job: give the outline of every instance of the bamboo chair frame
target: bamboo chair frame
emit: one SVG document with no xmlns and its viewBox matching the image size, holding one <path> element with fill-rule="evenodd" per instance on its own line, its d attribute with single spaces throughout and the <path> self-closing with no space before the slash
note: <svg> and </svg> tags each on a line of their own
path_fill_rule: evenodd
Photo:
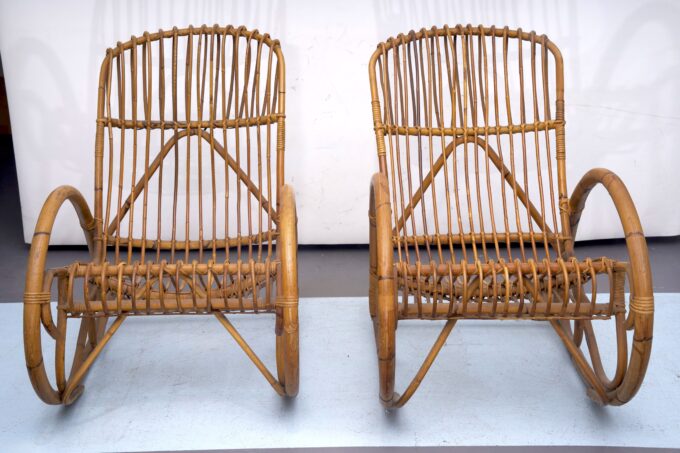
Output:
<svg viewBox="0 0 680 453">
<path fill-rule="evenodd" d="M 293 187 L 284 184 L 285 66 L 280 44 L 268 35 L 240 27 L 202 26 L 143 34 L 108 50 L 100 69 L 95 150 L 94 215 L 82 194 L 70 185 L 53 190 L 42 208 L 31 244 L 24 296 L 24 338 L 26 363 L 30 380 L 38 396 L 47 404 L 71 404 L 82 394 L 84 377 L 101 351 L 128 316 L 173 314 L 213 314 L 281 397 L 297 395 L 299 378 L 297 250 L 297 220 Z M 92 260 L 46 270 L 49 241 L 56 215 L 67 200 L 77 213 Z M 276 376 L 270 372 L 226 316 L 240 313 L 275 314 Z M 56 343 L 55 370 L 56 384 L 52 386 L 43 361 L 42 327 Z M 81 321 L 72 364 L 68 375 L 65 357 L 67 320 L 80 317 Z M 56 323 L 51 306 L 53 283 L 57 285 Z"/>
<path fill-rule="evenodd" d="M 567 349 L 593 400 L 601 404 L 622 405 L 634 397 L 643 380 L 651 352 L 654 309 L 651 272 L 645 238 L 633 201 L 621 180 L 609 170 L 594 169 L 586 173 L 568 197 L 566 173 L 563 65 L 560 51 L 547 37 L 508 28 L 455 26 L 404 33 L 379 44 L 368 65 L 379 169 L 370 182 L 370 268 L 369 309 L 374 328 L 379 368 L 379 397 L 385 408 L 401 408 L 415 392 L 459 319 L 528 319 L 549 321 Z M 619 262 L 606 258 L 578 260 L 574 253 L 574 239 L 589 192 L 598 184 L 605 187 L 615 206 L 626 238 L 629 262 Z M 413 380 L 402 394 L 395 392 L 396 327 L 399 319 L 445 320 L 445 325 Z M 613 318 L 616 327 L 617 363 L 614 377 L 609 379 L 602 364 L 592 321 Z M 610 299 L 598 303 L 597 292 L 608 287 Z M 627 278 L 631 295 L 627 308 L 624 291 Z M 626 330 L 634 330 L 629 356 Z M 589 356 L 580 347 L 585 337 Z M 605 278 L 609 285 L 597 284 Z"/>
</svg>

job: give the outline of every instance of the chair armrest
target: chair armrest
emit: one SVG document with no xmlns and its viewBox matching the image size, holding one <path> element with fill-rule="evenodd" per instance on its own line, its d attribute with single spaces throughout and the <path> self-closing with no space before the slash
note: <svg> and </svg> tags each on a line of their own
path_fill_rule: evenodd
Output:
<svg viewBox="0 0 680 453">
<path fill-rule="evenodd" d="M 81 193 L 76 189 L 70 186 L 60 186 L 49 195 L 42 208 L 35 229 L 30 248 L 26 277 L 25 294 L 25 302 L 31 302 L 34 295 L 50 291 L 43 288 L 43 280 L 48 246 L 55 219 L 60 209 L 67 200 L 72 204 L 80 221 L 90 253 L 93 252 L 95 222 L 87 203 Z"/>
<path fill-rule="evenodd" d="M 294 299 L 298 297 L 297 272 L 297 218 L 295 196 L 292 186 L 286 184 L 281 189 L 278 209 L 279 223 L 278 227 L 279 231 L 279 236 L 277 242 L 277 247 L 282 268 L 280 273 L 281 277 L 281 293 L 279 297 L 285 297 Z"/>
<path fill-rule="evenodd" d="M 623 228 L 630 261 L 631 281 L 631 287 L 634 297 L 631 298 L 631 310 L 642 314 L 653 313 L 653 288 L 651 270 L 645 238 L 637 211 L 630 195 L 624 184 L 618 176 L 609 170 L 596 168 L 587 172 L 577 185 L 572 194 L 569 202 L 571 235 L 575 238 L 578 224 L 588 196 L 590 192 L 596 185 L 601 184 L 608 192 L 616 208 Z"/>
<path fill-rule="evenodd" d="M 385 174 L 378 172 L 373 175 L 370 186 L 370 196 L 369 221 L 371 224 L 371 234 L 376 236 L 371 238 L 371 242 L 376 249 L 376 267 L 377 275 L 383 277 L 392 275 L 393 271 L 393 238 L 392 215 L 388 181 Z"/>
</svg>

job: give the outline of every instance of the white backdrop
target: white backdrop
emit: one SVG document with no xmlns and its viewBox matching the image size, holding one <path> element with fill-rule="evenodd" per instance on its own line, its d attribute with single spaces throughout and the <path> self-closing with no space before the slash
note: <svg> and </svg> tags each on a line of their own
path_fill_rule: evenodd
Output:
<svg viewBox="0 0 680 453">
<path fill-rule="evenodd" d="M 674 30 L 680 19 L 680 2 L 658 0 L 642 1 L 515 1 L 493 0 L 437 1 L 321 1 L 307 0 L 268 2 L 244 1 L 99 1 L 77 0 L 54 2 L 0 0 L 0 47 L 7 86 L 20 190 L 25 240 L 30 240 L 41 205 L 49 192 L 59 184 L 72 184 L 92 202 L 95 117 L 98 69 L 106 48 L 141 32 L 192 24 L 241 24 L 267 32 L 281 40 L 287 67 L 287 178 L 297 192 L 300 244 L 367 243 L 368 183 L 377 166 L 370 105 L 367 62 L 377 43 L 395 34 L 424 26 L 464 23 L 517 27 L 546 34 L 561 48 L 565 62 L 568 175 L 570 191 L 588 168 L 602 166 L 613 170 L 624 179 L 638 207 L 647 235 L 680 235 L 680 209 L 675 209 L 675 199 L 680 193 L 680 101 L 680 36 Z M 613 208 L 602 189 L 593 193 L 579 229 L 579 239 L 620 237 L 622 232 Z M 82 236 L 71 212 L 59 217 L 52 243 L 82 243 Z"/>
</svg>

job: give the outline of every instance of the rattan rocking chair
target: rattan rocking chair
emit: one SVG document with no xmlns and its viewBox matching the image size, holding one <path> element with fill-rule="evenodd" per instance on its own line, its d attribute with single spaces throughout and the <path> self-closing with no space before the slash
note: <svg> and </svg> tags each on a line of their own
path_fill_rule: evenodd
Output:
<svg viewBox="0 0 680 453">
<path fill-rule="evenodd" d="M 298 393 L 298 310 L 296 213 L 293 189 L 284 183 L 285 64 L 278 40 L 243 27 L 203 27 L 145 33 L 107 51 L 100 71 L 95 150 L 94 216 L 83 197 L 74 187 L 62 186 L 51 193 L 40 214 L 31 245 L 24 297 L 24 333 L 26 365 L 34 390 L 48 404 L 72 404 L 83 391 L 82 381 L 95 359 L 128 316 L 180 314 L 214 314 L 280 396 L 293 396 Z M 91 260 L 46 270 L 49 239 L 57 212 L 69 200 L 78 215 L 91 256 Z M 278 379 L 273 376 L 226 316 L 241 313 L 275 314 L 276 358 Z M 41 325 L 56 343 L 55 387 L 48 380 L 41 347 Z M 67 320 L 80 317 L 80 328 L 70 373 L 66 375 L 65 354 Z M 51 289 L 57 283 L 56 323 L 52 315 Z"/>
<path fill-rule="evenodd" d="M 646 243 L 633 201 L 620 179 L 610 171 L 596 168 L 586 173 L 569 197 L 567 191 L 562 57 L 557 47 L 544 36 L 506 28 L 457 26 L 403 33 L 380 44 L 369 62 L 373 115 L 380 171 L 372 179 L 370 187 L 370 278 L 369 303 L 378 353 L 380 399 L 387 408 L 402 407 L 416 391 L 458 319 L 525 319 L 549 321 L 566 347 L 593 400 L 603 404 L 622 405 L 635 395 L 644 379 L 652 344 L 653 316 L 652 279 Z M 599 183 L 607 190 L 617 210 L 625 235 L 629 259 L 628 263 L 607 258 L 579 259 L 574 254 L 574 238 L 588 194 Z M 445 326 L 416 375 L 402 396 L 395 392 L 395 332 L 399 319 L 445 320 Z M 616 372 L 611 380 L 603 369 L 592 321 L 614 318 L 618 350 Z M 624 290 L 627 278 L 631 295 L 627 309 Z M 627 329 L 634 332 L 628 357 Z M 589 360 L 580 346 L 586 337 Z M 607 288 L 610 297 L 598 293 Z"/>
</svg>

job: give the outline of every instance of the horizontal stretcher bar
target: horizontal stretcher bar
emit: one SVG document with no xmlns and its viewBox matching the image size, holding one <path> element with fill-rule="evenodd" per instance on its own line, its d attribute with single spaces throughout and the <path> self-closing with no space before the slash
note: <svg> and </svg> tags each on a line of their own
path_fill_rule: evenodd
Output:
<svg viewBox="0 0 680 453">
<path fill-rule="evenodd" d="M 97 264 L 75 263 L 74 267 L 68 266 L 51 270 L 55 276 L 66 276 L 73 272 L 74 277 L 83 277 L 88 276 L 93 278 L 102 276 L 111 277 L 122 275 L 128 277 L 134 275 L 142 277 L 148 274 L 154 277 L 159 276 L 161 272 L 169 276 L 177 275 L 178 269 L 181 276 L 202 275 L 206 275 L 210 272 L 219 275 L 225 274 L 232 275 L 241 274 L 245 276 L 253 272 L 257 275 L 275 275 L 279 264 L 279 260 L 273 260 L 268 263 L 255 262 L 227 263 L 183 263 L 179 261 L 174 263 L 136 263 L 132 264 L 122 263 L 117 265 L 109 264 Z"/>
<path fill-rule="evenodd" d="M 124 119 L 112 118 L 100 118 L 97 123 L 107 126 L 130 129 L 163 129 L 167 130 L 182 129 L 231 129 L 243 127 L 275 125 L 279 118 L 285 118 L 285 114 L 276 113 L 268 115 L 262 115 L 257 117 L 233 119 L 219 119 L 195 121 L 177 121 L 167 120 L 162 122 L 157 120 L 153 121 Z"/>
<path fill-rule="evenodd" d="M 481 269 L 482 276 L 491 276 L 494 272 L 498 275 L 503 275 L 506 271 L 510 274 L 517 274 L 518 270 L 525 275 L 531 275 L 535 270 L 540 274 L 546 274 L 548 269 L 553 276 L 565 272 L 569 273 L 574 272 L 578 269 L 582 274 L 589 274 L 591 269 L 587 262 L 579 261 L 575 264 L 570 261 L 565 261 L 561 264 L 553 261 L 547 265 L 541 261 L 532 263 L 528 262 L 483 263 L 471 264 L 466 263 L 462 265 L 457 263 L 439 264 L 422 264 L 418 266 L 413 264 L 399 263 L 394 264 L 398 276 L 403 277 L 405 273 L 408 277 L 427 276 L 433 275 L 435 271 L 438 276 L 446 277 L 450 273 L 457 276 L 462 275 L 465 267 L 465 274 L 469 276 L 479 274 Z M 609 272 L 608 267 L 605 260 L 592 260 L 592 270 L 598 274 L 604 274 Z M 611 271 L 616 272 L 626 272 L 627 262 L 609 260 L 611 264 Z"/>
<path fill-rule="evenodd" d="M 264 246 L 268 244 L 269 240 L 275 240 L 279 237 L 279 232 L 275 230 L 269 230 L 256 234 L 243 236 L 234 238 L 224 239 L 204 239 L 202 242 L 197 240 L 190 240 L 188 246 L 190 250 L 203 249 L 210 249 L 214 246 L 215 248 L 222 249 L 226 247 L 234 247 L 240 245 L 251 245 L 255 247 L 261 244 Z M 184 250 L 187 245 L 186 241 L 159 240 L 134 238 L 131 240 L 125 237 L 120 237 L 109 235 L 107 238 L 107 246 L 111 247 L 115 245 L 118 239 L 118 246 L 128 246 L 131 242 L 133 247 L 137 248 L 169 250 L 174 248 L 176 250 Z"/>
<path fill-rule="evenodd" d="M 559 235 L 552 233 L 547 234 L 541 233 L 516 233 L 494 232 L 476 233 L 472 234 L 468 233 L 462 234 L 455 233 L 434 235 L 410 235 L 396 234 L 393 230 L 393 243 L 396 245 L 400 243 L 424 245 L 428 243 L 431 245 L 441 243 L 442 247 L 449 243 L 456 244 L 460 244 L 464 242 L 468 244 L 473 242 L 478 243 L 488 243 L 493 244 L 496 239 L 501 247 L 508 241 L 512 243 L 531 243 L 532 241 L 538 244 L 546 241 L 550 243 L 555 240 L 562 241 L 570 238 L 566 236 Z"/>
<path fill-rule="evenodd" d="M 147 314 L 147 310 L 152 314 L 164 314 L 171 313 L 175 314 L 188 313 L 208 313 L 214 311 L 227 311 L 238 312 L 243 311 L 252 312 L 256 311 L 263 312 L 271 312 L 275 309 L 274 299 L 268 301 L 265 297 L 258 299 L 256 305 L 251 298 L 230 298 L 226 300 L 218 296 L 215 290 L 216 296 L 209 299 L 205 298 L 193 298 L 189 295 L 181 295 L 179 299 L 174 294 L 169 294 L 163 300 L 157 299 L 148 300 L 139 298 L 133 302 L 129 299 L 115 300 L 107 300 L 104 304 L 99 300 L 92 300 L 87 303 L 79 301 L 66 305 L 58 305 L 58 309 L 63 310 L 72 315 L 103 313 L 107 312 L 111 314 L 125 313 L 130 314 Z"/>
<path fill-rule="evenodd" d="M 438 299 L 451 299 L 462 298 L 462 300 L 471 300 L 477 298 L 503 298 L 507 297 L 511 300 L 521 297 L 531 297 L 535 294 L 539 294 L 546 299 L 556 297 L 564 297 L 565 292 L 578 290 L 578 283 L 575 278 L 566 284 L 562 273 L 552 276 L 554 277 L 550 282 L 546 282 L 545 274 L 541 274 L 537 280 L 526 277 L 521 285 L 518 279 L 512 279 L 514 274 L 510 274 L 511 279 L 492 282 L 481 282 L 473 275 L 466 286 L 464 281 L 455 282 L 452 289 L 447 281 L 434 283 L 430 282 L 407 281 L 405 285 L 401 279 L 396 282 L 397 288 L 404 293 L 415 296 L 434 297 Z M 591 280 L 582 278 L 581 286 Z"/>
<path fill-rule="evenodd" d="M 406 135 L 426 137 L 447 136 L 467 136 L 471 137 L 491 135 L 525 133 L 556 129 L 557 126 L 564 124 L 564 121 L 554 120 L 537 122 L 518 125 L 482 127 L 475 126 L 462 128 L 462 127 L 449 128 L 414 126 L 409 126 L 385 125 L 377 127 L 376 130 L 381 128 L 387 133 L 393 135 Z M 478 146 L 472 139 L 469 145 Z"/>
<path fill-rule="evenodd" d="M 499 298 L 496 305 L 495 312 L 492 301 L 485 301 L 482 305 L 480 311 L 479 303 L 470 301 L 465 304 L 461 302 L 454 302 L 452 309 L 449 302 L 438 302 L 433 312 L 433 303 L 422 303 L 419 313 L 417 303 L 409 303 L 404 311 L 404 303 L 398 303 L 398 311 L 399 319 L 437 319 L 460 318 L 502 318 L 506 316 L 523 319 L 589 319 L 593 317 L 607 318 L 618 311 L 625 311 L 625 307 L 615 304 L 613 310 L 609 303 L 596 303 L 593 310 L 593 304 L 586 302 L 580 303 L 576 312 L 576 303 L 572 302 L 564 305 L 556 301 L 550 304 L 549 310 L 547 302 L 541 302 L 534 305 L 531 301 L 525 301 L 520 308 L 520 302 L 513 301 L 505 305 L 505 301 Z"/>
</svg>

